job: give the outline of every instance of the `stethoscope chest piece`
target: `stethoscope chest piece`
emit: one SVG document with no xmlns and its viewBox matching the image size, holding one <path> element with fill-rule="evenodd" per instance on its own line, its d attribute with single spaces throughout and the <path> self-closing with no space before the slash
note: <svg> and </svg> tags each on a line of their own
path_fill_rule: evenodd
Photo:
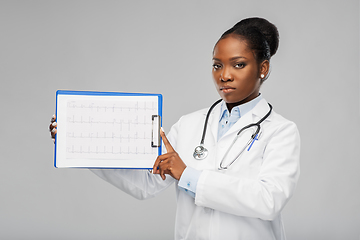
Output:
<svg viewBox="0 0 360 240">
<path fill-rule="evenodd" d="M 206 158 L 208 154 L 208 150 L 204 147 L 201 145 L 200 145 L 196 147 L 194 151 L 193 156 L 196 160 L 202 160 Z"/>
</svg>

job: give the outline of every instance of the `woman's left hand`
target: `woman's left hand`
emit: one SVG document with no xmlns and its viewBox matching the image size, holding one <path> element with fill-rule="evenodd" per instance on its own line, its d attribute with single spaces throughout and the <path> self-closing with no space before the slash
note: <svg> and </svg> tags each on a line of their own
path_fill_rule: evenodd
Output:
<svg viewBox="0 0 360 240">
<path fill-rule="evenodd" d="M 168 152 L 164 154 L 159 156 L 158 157 L 155 162 L 153 168 L 153 173 L 156 174 L 160 174 L 160 175 L 164 181 L 166 178 L 165 174 L 169 174 L 170 175 L 174 178 L 178 180 L 179 180 L 184 170 L 185 170 L 186 166 L 172 146 L 168 140 L 165 134 L 162 130 L 160 130 L 160 134 L 161 136 L 167 151 Z"/>
</svg>

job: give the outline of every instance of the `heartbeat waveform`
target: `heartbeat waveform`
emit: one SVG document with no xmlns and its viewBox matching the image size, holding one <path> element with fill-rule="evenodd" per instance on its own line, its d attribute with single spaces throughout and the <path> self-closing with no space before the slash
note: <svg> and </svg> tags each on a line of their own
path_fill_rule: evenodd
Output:
<svg viewBox="0 0 360 240">
<path fill-rule="evenodd" d="M 87 120 L 83 120 L 83 118 L 84 117 L 80 116 L 80 120 L 75 120 L 75 115 L 72 115 L 72 117 L 68 117 L 67 119 L 68 123 L 72 123 L 91 124 L 113 124 L 111 125 L 120 124 L 131 124 L 138 125 L 136 124 L 145 125 L 150 125 L 153 123 L 150 121 L 146 121 L 146 116 L 144 116 L 144 121 L 142 121 L 142 122 L 138 120 L 138 115 L 134 120 L 128 119 L 130 120 L 125 120 L 121 119 L 118 121 L 115 119 L 112 120 L 114 121 L 103 121 L 97 120 L 97 121 L 93 118 L 89 116 Z"/>
<path fill-rule="evenodd" d="M 156 110 L 155 104 L 156 103 L 152 102 L 151 107 L 147 107 L 145 101 L 144 103 L 144 107 L 140 107 L 139 104 L 139 102 L 134 102 L 136 103 L 131 106 L 118 106 L 115 104 L 112 105 L 114 106 L 103 106 L 95 105 L 95 103 L 85 104 L 76 104 L 75 101 L 70 101 L 72 102 L 68 102 L 67 106 L 68 108 L 83 109 L 89 109 L 92 111 L 96 110 L 98 112 L 102 110 L 103 109 L 106 113 L 108 109 L 113 111 L 111 112 L 115 112 L 115 110 L 119 110 L 121 111 L 125 110 L 129 111 L 134 110 L 134 111 L 145 110 Z"/>
<path fill-rule="evenodd" d="M 142 151 L 138 149 L 138 147 L 135 148 L 135 151 L 131 150 L 130 151 L 130 147 L 128 147 L 124 150 L 120 147 L 118 151 L 114 150 L 113 146 L 111 151 L 106 150 L 104 145 L 103 149 L 99 149 L 98 145 L 97 147 L 96 145 L 96 150 L 92 151 L 89 146 L 87 149 L 88 150 L 83 150 L 81 145 L 77 151 L 74 146 L 72 146 L 67 148 L 67 152 L 69 153 L 76 154 L 109 154 L 113 155 L 132 154 L 153 154 L 153 152 L 149 152 L 145 151 L 145 148 L 142 149 Z"/>
<path fill-rule="evenodd" d="M 107 136 L 106 132 L 102 135 L 99 136 L 99 135 L 98 131 L 95 135 L 95 133 L 90 133 L 86 134 L 80 133 L 80 135 L 77 135 L 73 132 L 67 132 L 67 137 L 70 138 L 89 139 L 117 139 L 124 140 L 124 139 L 129 141 L 132 140 L 151 140 L 151 137 L 146 137 L 144 132 L 144 137 L 138 136 L 138 133 L 135 133 L 134 136 L 130 136 L 129 134 L 125 136 L 121 135 L 117 136 L 115 133 L 111 133 L 111 136 Z"/>
</svg>

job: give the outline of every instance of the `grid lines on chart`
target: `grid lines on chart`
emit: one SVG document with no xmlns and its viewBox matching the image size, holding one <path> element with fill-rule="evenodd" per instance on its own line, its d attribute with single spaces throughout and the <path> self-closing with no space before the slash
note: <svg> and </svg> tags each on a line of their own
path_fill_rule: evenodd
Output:
<svg viewBox="0 0 360 240">
<path fill-rule="evenodd" d="M 66 133 L 67 144 L 66 149 L 68 159 L 76 158 L 97 159 L 125 160 L 130 159 L 140 159 L 147 155 L 157 155 L 157 149 L 151 147 L 152 127 L 152 121 L 151 116 L 157 114 L 158 108 L 156 101 L 141 101 L 117 100 L 113 101 L 103 100 L 94 101 L 88 100 L 68 100 L 67 105 L 66 122 L 67 126 Z"/>
</svg>

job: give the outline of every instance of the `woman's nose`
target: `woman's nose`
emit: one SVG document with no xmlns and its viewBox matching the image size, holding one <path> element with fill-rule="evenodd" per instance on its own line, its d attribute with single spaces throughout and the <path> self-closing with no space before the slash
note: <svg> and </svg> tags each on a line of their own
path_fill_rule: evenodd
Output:
<svg viewBox="0 0 360 240">
<path fill-rule="evenodd" d="M 228 68 L 224 68 L 220 76 L 220 81 L 226 82 L 227 81 L 233 81 L 233 77 L 230 70 Z"/>
</svg>

